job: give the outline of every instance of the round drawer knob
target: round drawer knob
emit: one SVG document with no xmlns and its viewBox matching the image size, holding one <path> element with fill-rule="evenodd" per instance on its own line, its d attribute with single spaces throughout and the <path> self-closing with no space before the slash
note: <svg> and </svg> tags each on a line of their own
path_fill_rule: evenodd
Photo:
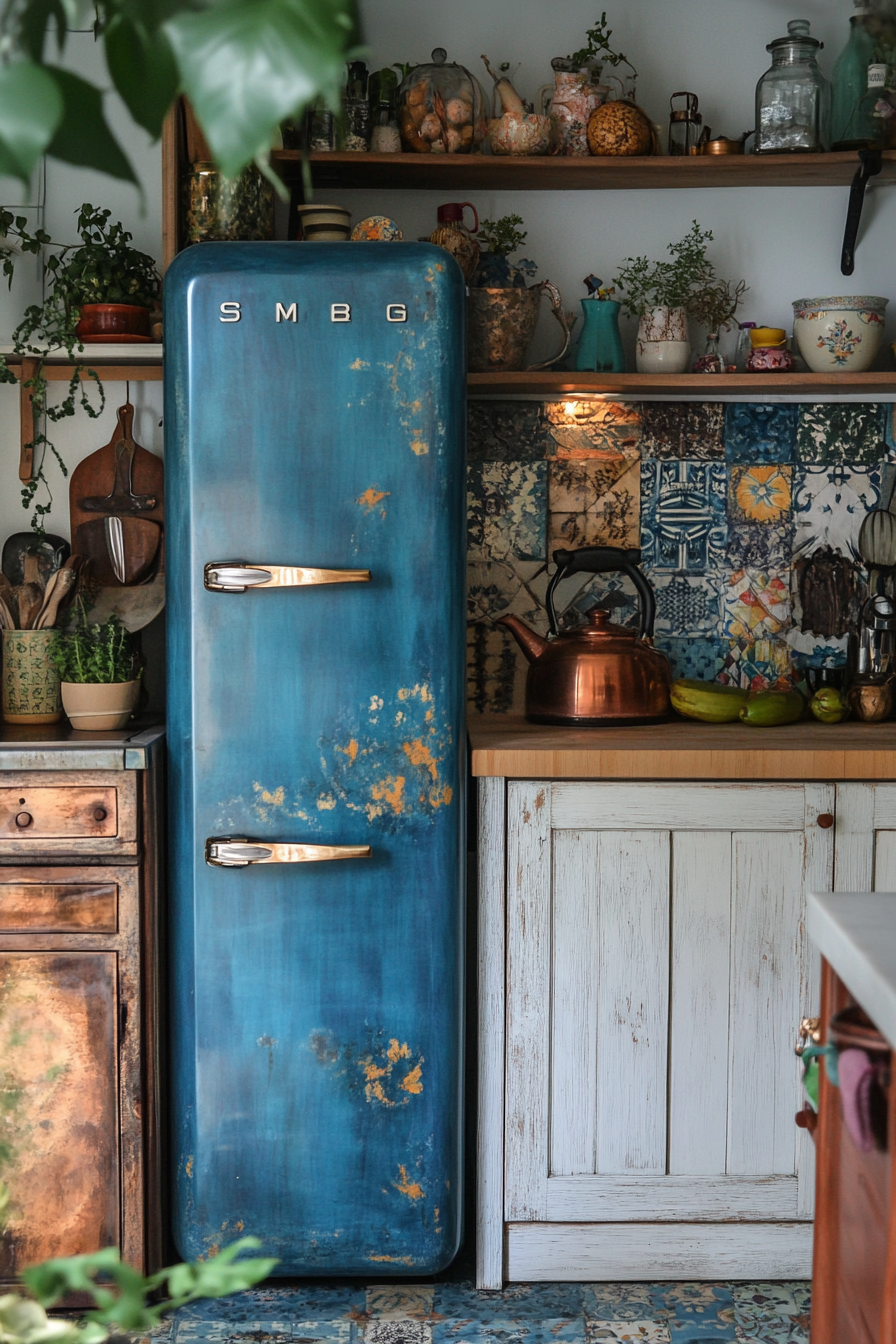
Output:
<svg viewBox="0 0 896 1344">
<path fill-rule="evenodd" d="M 817 825 L 823 829 L 828 829 L 834 826 L 834 816 L 829 813 L 822 813 L 817 818 Z"/>
<path fill-rule="evenodd" d="M 107 818 L 107 810 L 101 807 L 94 808 L 93 817 L 97 822 L 101 822 Z"/>
<path fill-rule="evenodd" d="M 22 829 L 31 826 L 33 819 L 32 815 L 26 812 L 22 812 L 16 815 L 15 820 L 16 826 Z"/>
</svg>

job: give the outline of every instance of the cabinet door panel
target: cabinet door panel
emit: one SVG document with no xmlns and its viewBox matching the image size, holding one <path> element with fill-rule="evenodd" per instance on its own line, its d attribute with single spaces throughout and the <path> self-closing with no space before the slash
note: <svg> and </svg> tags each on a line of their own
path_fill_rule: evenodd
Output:
<svg viewBox="0 0 896 1344">
<path fill-rule="evenodd" d="M 678 1175 L 716 1175 L 726 1172 L 728 1093 L 729 954 L 731 933 L 731 834 L 723 832 L 675 832 L 673 846 L 671 1011 L 673 1026 L 670 1045 L 670 1129 L 669 1172 Z"/>
<path fill-rule="evenodd" d="M 735 827 L 740 830 L 785 831 L 803 828 L 805 819 L 805 788 L 801 785 L 776 785 L 770 788 L 763 785 L 718 784 L 657 785 L 589 782 L 556 784 L 551 791 L 551 821 L 554 828 L 582 829 L 597 826 L 610 829 L 668 829 L 725 830 Z"/>
<path fill-rule="evenodd" d="M 0 868 L 0 931 L 5 933 L 20 932 L 116 932 L 118 888 L 115 882 L 77 882 L 61 881 L 54 883 L 16 879 L 8 880 Z"/>
<path fill-rule="evenodd" d="M 568 899 L 554 903 L 552 953 L 551 1134 L 550 1172 L 559 1175 L 595 1172 L 598 1035 L 598 991 L 600 967 L 599 906 L 600 836 L 595 832 L 557 832 L 553 840 L 553 890 L 566 892 Z"/>
<path fill-rule="evenodd" d="M 640 1172 L 650 1175 L 666 1171 L 666 1091 L 668 1019 L 669 833 L 655 832 L 601 832 L 600 837 L 600 963 L 598 977 L 597 1172 L 610 1174 Z"/>
<path fill-rule="evenodd" d="M 119 1176 L 116 1042 L 117 958 L 114 952 L 4 952 L 0 952 L 0 1078 L 10 1150 L 2 1175 L 10 1196 L 0 1241 L 0 1277 L 8 1278 L 41 1259 L 88 1252 L 103 1246 L 119 1244 Z"/>
<path fill-rule="evenodd" d="M 799 1022 L 800 950 L 804 854 L 803 835 L 791 832 L 780 835 L 739 833 L 733 837 L 733 914 L 731 948 L 730 1059 L 727 1172 L 736 1175 L 790 1174 L 794 1173 L 796 1128 L 792 1120 L 799 1101 L 798 1073 L 793 1058 L 794 1024 Z"/>
</svg>

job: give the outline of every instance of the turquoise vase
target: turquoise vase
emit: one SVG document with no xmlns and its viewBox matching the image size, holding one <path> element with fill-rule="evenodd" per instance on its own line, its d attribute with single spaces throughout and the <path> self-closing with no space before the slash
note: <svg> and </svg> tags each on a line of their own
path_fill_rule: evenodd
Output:
<svg viewBox="0 0 896 1344">
<path fill-rule="evenodd" d="M 625 373 L 625 359 L 618 324 L 618 318 L 621 305 L 618 301 L 587 298 L 580 301 L 584 318 L 584 327 L 578 343 L 575 359 L 575 371 L 585 371 Z"/>
</svg>

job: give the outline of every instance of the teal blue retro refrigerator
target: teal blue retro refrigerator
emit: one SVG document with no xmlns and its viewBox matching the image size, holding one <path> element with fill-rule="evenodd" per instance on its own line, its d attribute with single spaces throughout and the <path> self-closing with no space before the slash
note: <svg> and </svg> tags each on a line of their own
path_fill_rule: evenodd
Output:
<svg viewBox="0 0 896 1344">
<path fill-rule="evenodd" d="M 461 1232 L 464 729 L 465 377 L 463 277 L 451 257 L 426 243 L 196 245 L 177 257 L 165 279 L 170 869 L 173 1232 L 180 1253 L 192 1259 L 247 1233 L 259 1236 L 281 1275 L 429 1275 L 453 1259 Z"/>
</svg>

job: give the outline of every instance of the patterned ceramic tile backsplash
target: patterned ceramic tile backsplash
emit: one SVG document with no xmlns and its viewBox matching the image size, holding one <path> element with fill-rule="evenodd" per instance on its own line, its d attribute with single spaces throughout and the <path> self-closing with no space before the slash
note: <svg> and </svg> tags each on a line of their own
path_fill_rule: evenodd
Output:
<svg viewBox="0 0 896 1344">
<path fill-rule="evenodd" d="M 546 633 L 545 595 L 555 549 L 599 544 L 642 548 L 643 566 L 657 596 L 656 642 L 671 658 L 673 673 L 760 687 L 790 682 L 803 666 L 845 660 L 846 634 L 866 592 L 866 575 L 855 546 L 864 514 L 881 503 L 881 467 L 896 460 L 891 406 L 872 404 L 746 404 L 481 401 L 470 406 L 468 488 L 468 686 L 471 708 L 490 713 L 522 712 L 526 664 L 522 653 L 497 618 L 511 612 Z M 575 626 L 597 601 L 621 624 L 636 620 L 635 593 L 623 577 L 578 575 L 562 584 L 557 595 L 561 626 Z"/>
</svg>

